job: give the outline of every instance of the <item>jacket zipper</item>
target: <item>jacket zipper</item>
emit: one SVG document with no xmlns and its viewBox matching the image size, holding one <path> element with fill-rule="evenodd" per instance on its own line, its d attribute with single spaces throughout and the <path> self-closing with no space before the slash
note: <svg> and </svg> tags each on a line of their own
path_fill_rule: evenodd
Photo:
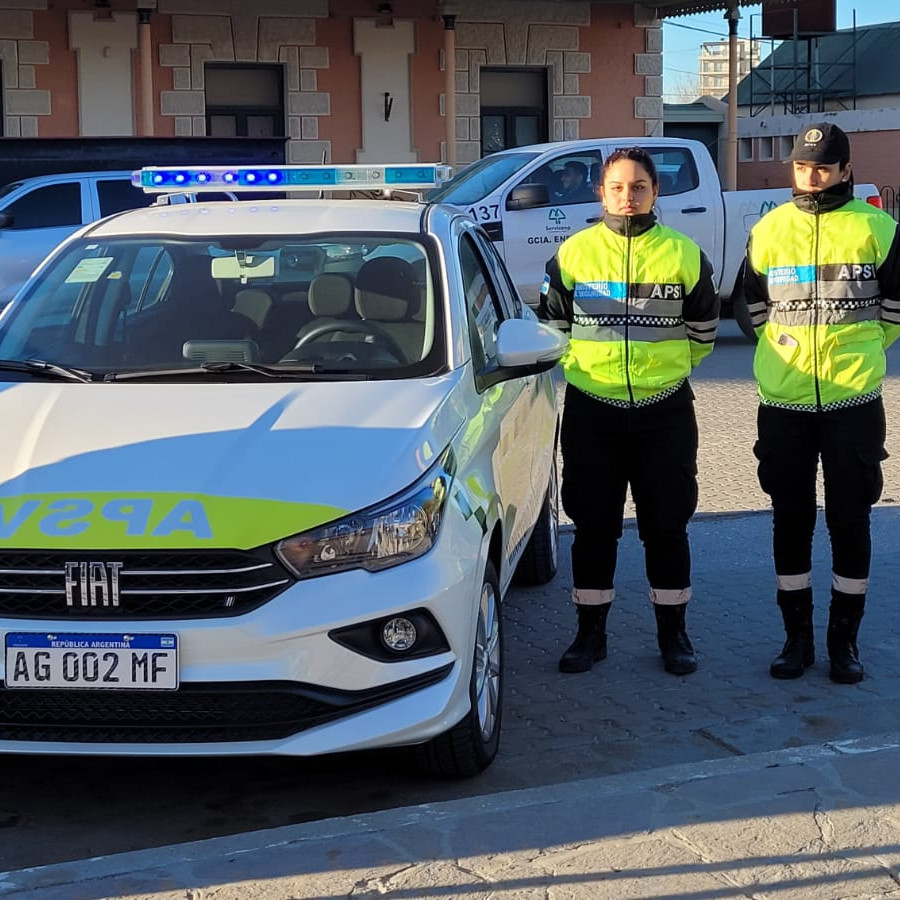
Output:
<svg viewBox="0 0 900 900">
<path fill-rule="evenodd" d="M 815 229 L 813 271 L 814 296 L 813 321 L 811 340 L 813 346 L 814 360 L 814 376 L 816 407 L 819 411 L 822 407 L 821 400 L 819 370 L 819 358 L 817 338 L 817 329 L 819 322 L 819 270 L 818 266 L 819 254 L 820 226 L 819 218 L 820 214 L 819 204 L 816 200 L 814 213 Z"/>
<path fill-rule="evenodd" d="M 624 336 L 625 346 L 625 372 L 630 404 L 633 406 L 634 400 L 630 369 L 629 305 L 630 301 L 630 266 L 632 246 L 631 220 L 626 217 L 626 229 L 625 290 L 624 294 L 625 310 L 625 332 Z"/>
</svg>

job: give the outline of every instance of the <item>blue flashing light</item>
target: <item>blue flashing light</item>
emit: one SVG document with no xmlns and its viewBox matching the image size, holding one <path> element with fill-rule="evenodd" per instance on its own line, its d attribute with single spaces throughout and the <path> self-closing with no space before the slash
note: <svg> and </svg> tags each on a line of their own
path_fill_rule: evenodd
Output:
<svg viewBox="0 0 900 900">
<path fill-rule="evenodd" d="M 366 190 L 433 187 L 450 177 L 450 167 L 428 164 L 360 165 L 293 165 L 264 167 L 215 166 L 199 168 L 183 167 L 148 167 L 132 173 L 132 183 L 148 192 L 221 190 L 225 185 L 230 191 L 251 190 L 280 190 L 317 191 L 325 189 Z"/>
</svg>

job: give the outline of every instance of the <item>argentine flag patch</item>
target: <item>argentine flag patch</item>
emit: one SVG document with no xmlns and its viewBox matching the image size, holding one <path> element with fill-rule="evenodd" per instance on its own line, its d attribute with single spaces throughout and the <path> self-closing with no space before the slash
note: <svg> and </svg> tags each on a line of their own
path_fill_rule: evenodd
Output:
<svg viewBox="0 0 900 900">
<path fill-rule="evenodd" d="M 547 295 L 549 291 L 550 285 L 550 276 L 545 274 L 543 281 L 541 285 L 540 291 L 541 295 Z"/>
</svg>

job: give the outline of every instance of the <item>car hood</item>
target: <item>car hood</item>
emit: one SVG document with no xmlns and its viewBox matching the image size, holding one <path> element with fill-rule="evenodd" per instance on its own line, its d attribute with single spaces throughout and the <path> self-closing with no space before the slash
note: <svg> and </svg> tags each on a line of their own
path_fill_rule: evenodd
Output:
<svg viewBox="0 0 900 900">
<path fill-rule="evenodd" d="M 436 461 L 466 418 L 454 392 L 459 372 L 431 379 L 404 381 L 220 384 L 70 384 L 20 383 L 0 385 L 0 416 L 6 437 L 0 444 L 0 548 L 192 548 L 197 546 L 251 548 L 304 530 L 386 499 L 406 487 Z"/>
</svg>

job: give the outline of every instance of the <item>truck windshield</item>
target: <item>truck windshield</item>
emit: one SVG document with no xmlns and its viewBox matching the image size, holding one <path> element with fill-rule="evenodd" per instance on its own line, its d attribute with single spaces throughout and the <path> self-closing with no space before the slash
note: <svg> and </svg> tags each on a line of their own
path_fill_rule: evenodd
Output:
<svg viewBox="0 0 900 900">
<path fill-rule="evenodd" d="M 462 206 L 477 202 L 495 190 L 510 177 L 538 155 L 537 153 L 520 152 L 494 154 L 473 163 L 455 175 L 445 184 L 429 192 L 426 198 L 432 202 L 445 202 Z"/>
<path fill-rule="evenodd" d="M 204 371 L 224 372 L 230 363 L 238 378 L 251 378 L 269 366 L 284 378 L 309 372 L 373 378 L 419 377 L 441 365 L 443 325 L 427 248 L 413 236 L 380 234 L 332 234 L 311 236 L 174 238 L 124 237 L 75 241 L 53 260 L 38 281 L 5 313 L 0 330 L 0 360 L 10 362 L 37 360 L 88 372 L 95 379 L 183 370 L 185 379 L 202 376 Z"/>
</svg>

